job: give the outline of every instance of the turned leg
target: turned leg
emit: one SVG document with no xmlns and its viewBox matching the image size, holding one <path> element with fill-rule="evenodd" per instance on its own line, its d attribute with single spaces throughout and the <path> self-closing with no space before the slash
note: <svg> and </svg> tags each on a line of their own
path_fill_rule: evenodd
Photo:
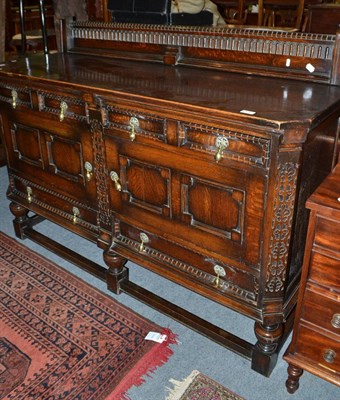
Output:
<svg viewBox="0 0 340 400">
<path fill-rule="evenodd" d="M 107 248 L 103 254 L 103 258 L 106 264 L 109 268 L 107 274 L 107 281 L 108 289 L 112 291 L 117 294 L 120 294 L 120 282 L 123 280 L 128 279 L 128 269 L 125 267 L 126 259 L 120 256 L 111 249 L 113 248 Z"/>
<path fill-rule="evenodd" d="M 278 353 L 280 348 L 280 339 L 283 333 L 283 324 L 268 325 L 264 325 L 256 321 L 254 329 L 256 337 L 257 337 L 258 341 L 254 347 L 253 351 L 252 360 L 252 369 L 268 377 L 271 373 L 277 362 Z"/>
<path fill-rule="evenodd" d="M 291 394 L 295 393 L 295 392 L 299 387 L 299 380 L 303 373 L 303 369 L 297 367 L 291 364 L 290 363 L 287 369 L 288 373 L 288 378 L 286 381 L 286 385 L 287 391 Z"/>
<path fill-rule="evenodd" d="M 13 221 L 14 228 L 16 236 L 20 238 L 21 239 L 25 239 L 24 230 L 29 222 L 28 211 L 27 209 L 17 203 L 11 202 L 9 206 L 11 213 L 16 217 Z"/>
</svg>

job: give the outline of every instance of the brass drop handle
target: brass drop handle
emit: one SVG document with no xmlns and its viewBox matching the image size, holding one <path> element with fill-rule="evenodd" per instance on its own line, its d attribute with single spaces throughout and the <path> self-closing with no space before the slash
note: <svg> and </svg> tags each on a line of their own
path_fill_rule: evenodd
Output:
<svg viewBox="0 0 340 400">
<path fill-rule="evenodd" d="M 64 120 L 68 107 L 67 103 L 65 101 L 61 101 L 60 106 L 60 110 L 59 119 L 61 123 Z"/>
<path fill-rule="evenodd" d="M 136 136 L 136 128 L 140 127 L 139 126 L 139 122 L 137 118 L 135 117 L 131 117 L 130 120 L 129 124 L 130 128 L 130 134 L 129 134 L 131 142 L 132 141 L 134 141 Z"/>
<path fill-rule="evenodd" d="M 227 138 L 223 136 L 217 136 L 215 144 L 217 148 L 217 151 L 215 155 L 215 161 L 218 162 L 223 158 L 223 152 L 228 146 L 229 148 L 229 142 Z"/>
<path fill-rule="evenodd" d="M 340 315 L 339 313 L 335 313 L 332 317 L 331 321 L 331 325 L 335 328 L 339 329 L 340 327 Z"/>
<path fill-rule="evenodd" d="M 11 92 L 12 100 L 12 108 L 15 109 L 16 109 L 17 105 L 18 94 L 16 90 L 13 89 Z"/>
<path fill-rule="evenodd" d="M 333 363 L 336 357 L 336 353 L 335 351 L 331 349 L 327 349 L 324 353 L 323 356 L 324 360 L 328 363 Z"/>
<path fill-rule="evenodd" d="M 84 165 L 84 167 L 86 171 L 86 177 L 87 181 L 90 181 L 92 177 L 93 167 L 91 163 L 87 161 L 86 161 Z"/>
<path fill-rule="evenodd" d="M 72 220 L 73 224 L 76 224 L 77 222 L 78 217 L 80 216 L 80 212 L 78 208 L 77 207 L 73 207 L 72 210 L 73 214 L 73 218 Z"/>
<path fill-rule="evenodd" d="M 215 287 L 217 287 L 217 289 L 220 285 L 220 277 L 224 277 L 226 276 L 226 272 L 224 268 L 223 267 L 219 265 L 215 265 L 214 267 L 214 271 L 216 275 L 215 282 Z"/>
<path fill-rule="evenodd" d="M 26 189 L 27 195 L 27 199 L 28 203 L 31 203 L 32 201 L 32 194 L 33 192 L 31 187 L 27 187 Z"/>
<path fill-rule="evenodd" d="M 139 234 L 141 242 L 139 246 L 139 252 L 143 252 L 145 251 L 144 244 L 149 242 L 150 241 L 148 236 L 143 232 Z"/>
<path fill-rule="evenodd" d="M 115 171 L 111 171 L 110 173 L 110 177 L 113 182 L 114 182 L 116 190 L 119 191 L 123 190 L 122 189 L 121 185 L 119 181 L 119 177 L 117 173 Z"/>
</svg>

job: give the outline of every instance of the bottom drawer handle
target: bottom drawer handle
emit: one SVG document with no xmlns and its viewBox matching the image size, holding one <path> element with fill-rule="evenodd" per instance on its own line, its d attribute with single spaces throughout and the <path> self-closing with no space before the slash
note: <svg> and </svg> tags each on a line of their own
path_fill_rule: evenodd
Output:
<svg viewBox="0 0 340 400">
<path fill-rule="evenodd" d="M 224 268 L 219 265 L 215 265 L 214 267 L 214 271 L 216 275 L 215 282 L 215 287 L 217 287 L 217 289 L 220 285 L 220 277 L 224 277 L 226 276 L 226 272 Z"/>
<path fill-rule="evenodd" d="M 145 250 L 144 244 L 149 242 L 149 237 L 143 232 L 139 234 L 141 242 L 139 246 L 139 252 L 144 252 Z"/>
<path fill-rule="evenodd" d="M 80 212 L 78 208 L 77 207 L 73 207 L 72 212 L 73 212 L 73 216 L 72 220 L 73 224 L 77 224 L 78 220 L 79 215 L 80 217 Z"/>
<path fill-rule="evenodd" d="M 329 349 L 325 351 L 323 355 L 324 360 L 328 363 L 333 363 L 336 357 L 336 352 L 333 350 Z"/>
<path fill-rule="evenodd" d="M 27 195 L 27 199 L 28 203 L 31 203 L 32 201 L 32 194 L 33 192 L 31 187 L 27 187 L 26 189 Z"/>
</svg>

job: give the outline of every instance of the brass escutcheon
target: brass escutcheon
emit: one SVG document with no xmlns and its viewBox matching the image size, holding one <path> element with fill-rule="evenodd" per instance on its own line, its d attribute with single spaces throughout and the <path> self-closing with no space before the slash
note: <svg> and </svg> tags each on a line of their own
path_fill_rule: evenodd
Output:
<svg viewBox="0 0 340 400">
<path fill-rule="evenodd" d="M 65 101 L 61 101 L 60 106 L 60 112 L 59 119 L 61 123 L 64 120 L 68 106 L 66 102 Z"/>
<path fill-rule="evenodd" d="M 143 252 L 145 251 L 144 244 L 149 242 L 150 241 L 148 236 L 143 232 L 139 234 L 141 242 L 139 246 L 139 252 Z"/>
<path fill-rule="evenodd" d="M 77 222 L 78 216 L 79 218 L 80 213 L 79 209 L 77 207 L 73 207 L 72 210 L 73 214 L 73 218 L 72 220 L 75 225 Z"/>
<path fill-rule="evenodd" d="M 113 182 L 114 182 L 116 190 L 119 191 L 123 190 L 122 189 L 121 185 L 119 181 L 119 177 L 117 173 L 118 172 L 112 171 L 110 173 L 110 177 Z"/>
<path fill-rule="evenodd" d="M 87 161 L 86 161 L 84 165 L 84 167 L 86 171 L 86 177 L 87 181 L 90 181 L 91 180 L 93 168 L 91 163 Z"/>
<path fill-rule="evenodd" d="M 33 191 L 31 187 L 27 187 L 26 189 L 27 195 L 27 199 L 28 203 L 31 203 L 32 201 L 32 195 Z"/>
<path fill-rule="evenodd" d="M 223 158 L 223 150 L 227 148 L 229 145 L 229 141 L 226 137 L 222 136 L 217 136 L 215 144 L 217 148 L 217 151 L 215 155 L 215 161 L 218 162 Z"/>
<path fill-rule="evenodd" d="M 16 90 L 13 89 L 11 92 L 12 100 L 12 108 L 15 109 L 16 109 L 17 105 L 18 94 Z"/>
<path fill-rule="evenodd" d="M 129 134 L 131 142 L 132 141 L 134 141 L 136 136 L 136 128 L 140 127 L 139 126 L 139 122 L 137 118 L 135 117 L 131 117 L 130 120 L 130 124 L 129 122 L 130 128 L 130 134 Z"/>
<path fill-rule="evenodd" d="M 217 287 L 218 288 L 220 284 L 220 277 L 224 277 L 226 276 L 226 272 L 224 268 L 221 266 L 216 264 L 214 267 L 214 271 L 216 275 L 215 282 L 215 287 Z"/>
</svg>

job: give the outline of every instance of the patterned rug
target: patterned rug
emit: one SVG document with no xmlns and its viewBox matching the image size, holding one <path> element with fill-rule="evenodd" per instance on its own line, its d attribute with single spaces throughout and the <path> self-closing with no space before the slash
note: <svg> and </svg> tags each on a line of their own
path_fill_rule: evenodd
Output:
<svg viewBox="0 0 340 400">
<path fill-rule="evenodd" d="M 173 380 L 169 381 L 173 384 L 173 389 L 168 389 L 170 393 L 166 400 L 244 400 L 244 399 L 213 380 L 207 376 L 195 370 L 184 380 L 180 381 Z"/>
<path fill-rule="evenodd" d="M 0 232 L 0 399 L 13 400 L 27 400 L 31 399 L 48 400 L 65 399 L 90 400 L 115 400 L 128 399 L 126 392 L 132 385 L 141 385 L 144 376 L 152 372 L 157 367 L 166 362 L 172 351 L 169 345 L 176 342 L 175 336 L 168 330 L 163 329 L 133 312 L 53 263 L 25 247 L 20 243 Z M 144 339 L 150 331 L 164 333 L 167 339 L 162 344 Z"/>
</svg>

